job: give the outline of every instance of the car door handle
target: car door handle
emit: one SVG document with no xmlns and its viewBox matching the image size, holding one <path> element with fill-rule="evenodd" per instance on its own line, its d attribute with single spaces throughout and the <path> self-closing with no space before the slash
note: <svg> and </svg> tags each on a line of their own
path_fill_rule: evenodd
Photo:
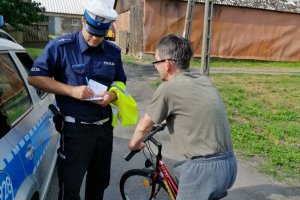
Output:
<svg viewBox="0 0 300 200">
<path fill-rule="evenodd" d="M 29 144 L 27 147 L 27 151 L 25 157 L 26 155 L 26 159 L 31 160 L 33 159 L 34 153 L 34 151 L 35 153 L 34 148 L 32 144 Z"/>
</svg>

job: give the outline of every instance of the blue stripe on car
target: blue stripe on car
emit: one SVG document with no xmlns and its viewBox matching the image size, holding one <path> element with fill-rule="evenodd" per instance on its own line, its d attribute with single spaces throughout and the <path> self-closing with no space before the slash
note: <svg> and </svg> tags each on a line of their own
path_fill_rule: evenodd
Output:
<svg viewBox="0 0 300 200">
<path fill-rule="evenodd" d="M 25 174 L 29 175 L 33 173 L 34 175 L 36 172 L 36 170 L 40 163 L 49 145 L 50 140 L 50 133 L 47 132 L 47 126 L 49 122 L 48 119 L 50 115 L 49 111 L 43 115 L 37 122 L 34 126 L 25 136 L 14 148 L 7 156 L 6 154 L 4 161 L 0 162 L 0 187 L 4 187 L 11 186 L 7 185 L 7 180 L 11 180 L 13 188 L 13 194 L 9 197 L 13 197 L 17 192 L 24 179 L 26 178 Z M 25 155 L 28 150 L 28 145 L 32 145 L 34 147 L 35 151 L 34 155 L 32 160 L 26 159 Z M 20 158 L 24 160 L 21 161 L 24 163 L 24 169 L 22 164 L 20 164 Z M 0 199 L 9 199 L 11 198 L 6 198 L 0 195 Z M 10 173 L 12 177 L 8 177 Z M 0 188 L 1 190 L 4 188 Z"/>
</svg>

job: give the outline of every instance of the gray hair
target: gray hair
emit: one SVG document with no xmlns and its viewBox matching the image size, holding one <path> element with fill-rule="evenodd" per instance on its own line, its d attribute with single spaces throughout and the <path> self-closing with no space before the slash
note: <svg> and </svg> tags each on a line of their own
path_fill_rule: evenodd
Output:
<svg viewBox="0 0 300 200">
<path fill-rule="evenodd" d="M 158 42 L 156 46 L 156 48 L 161 59 L 167 59 L 174 60 L 176 66 L 182 70 L 188 69 L 190 64 L 190 60 L 193 55 L 193 51 L 191 42 L 183 37 L 178 35 L 170 34 L 161 38 Z"/>
</svg>

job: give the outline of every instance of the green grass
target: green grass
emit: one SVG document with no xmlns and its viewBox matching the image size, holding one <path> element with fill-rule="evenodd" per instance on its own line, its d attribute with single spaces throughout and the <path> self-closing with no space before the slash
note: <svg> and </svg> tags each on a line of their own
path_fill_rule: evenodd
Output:
<svg viewBox="0 0 300 200">
<path fill-rule="evenodd" d="M 235 148 L 239 155 L 251 159 L 258 161 L 260 170 L 265 173 L 270 174 L 279 180 L 292 184 L 299 183 L 300 177 L 300 109 L 299 103 L 300 101 L 300 90 L 297 89 L 300 82 L 300 76 L 286 75 L 260 75 L 238 74 L 213 74 L 211 77 L 219 90 L 226 106 L 226 110 L 230 121 L 232 136 Z"/>
<path fill-rule="evenodd" d="M 28 53 L 34 60 L 42 53 L 43 49 L 41 48 L 26 48 L 26 49 Z"/>
<path fill-rule="evenodd" d="M 154 61 L 154 57 L 153 59 L 143 59 L 143 60 L 138 58 L 138 57 L 131 56 L 123 54 L 122 55 L 122 60 L 124 64 L 129 65 L 134 67 L 135 66 L 141 64 L 151 64 L 152 61 Z"/>
<path fill-rule="evenodd" d="M 210 61 L 210 66 L 213 67 L 228 67 L 233 68 L 231 67 L 246 68 L 295 68 L 300 67 L 300 62 L 278 62 L 266 61 L 246 60 L 223 59 L 214 58 L 213 57 Z M 200 68 L 201 64 L 201 62 L 199 59 L 195 59 L 191 62 L 191 66 L 196 68 Z"/>
</svg>

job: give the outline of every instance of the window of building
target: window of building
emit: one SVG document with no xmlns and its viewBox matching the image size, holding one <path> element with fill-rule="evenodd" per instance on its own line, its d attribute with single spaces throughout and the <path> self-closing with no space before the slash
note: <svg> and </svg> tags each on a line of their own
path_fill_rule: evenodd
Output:
<svg viewBox="0 0 300 200">
<path fill-rule="evenodd" d="M 0 138 L 2 138 L 27 112 L 31 107 L 32 104 L 31 99 L 24 83 L 20 76 L 16 67 L 8 54 L 0 54 L 0 122 L 1 126 L 0 131 Z"/>
<path fill-rule="evenodd" d="M 79 19 L 72 19 L 72 26 L 78 26 L 79 24 Z"/>
</svg>

